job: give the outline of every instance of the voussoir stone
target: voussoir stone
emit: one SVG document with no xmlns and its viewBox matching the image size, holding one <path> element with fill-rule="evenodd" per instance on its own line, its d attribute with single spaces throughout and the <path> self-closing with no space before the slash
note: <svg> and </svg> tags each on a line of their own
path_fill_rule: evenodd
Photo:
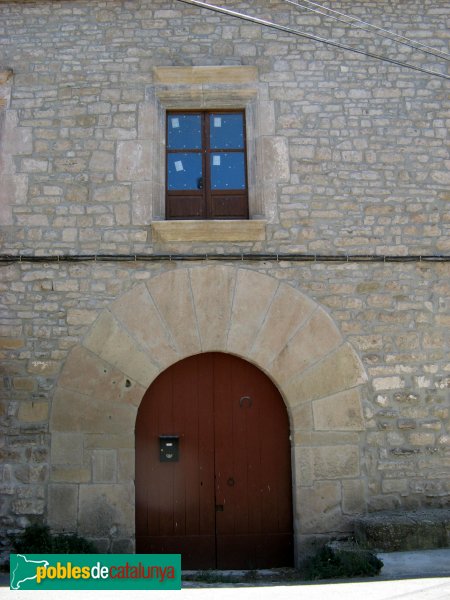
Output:
<svg viewBox="0 0 450 600">
<path fill-rule="evenodd" d="M 235 285 L 235 268 L 221 266 L 219 267 L 200 267 L 189 270 L 196 315 L 201 342 L 202 351 L 225 351 L 231 311 L 232 301 Z"/>
<path fill-rule="evenodd" d="M 171 336 L 181 356 L 188 356 L 201 352 L 200 341 L 190 285 L 189 273 L 187 269 L 170 271 L 153 278 L 148 282 L 147 286 L 160 314 L 166 323 Z"/>
</svg>

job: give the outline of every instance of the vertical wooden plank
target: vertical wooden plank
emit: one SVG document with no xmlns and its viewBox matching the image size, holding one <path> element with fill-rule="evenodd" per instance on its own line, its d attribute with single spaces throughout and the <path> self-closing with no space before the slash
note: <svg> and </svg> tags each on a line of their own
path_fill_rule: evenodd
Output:
<svg viewBox="0 0 450 600">
<path fill-rule="evenodd" d="M 292 513 L 289 426 L 286 409 L 279 393 L 270 380 L 254 366 L 236 357 L 217 353 L 207 353 L 180 361 L 161 375 L 149 389 L 139 409 L 136 427 L 136 531 L 138 552 L 182 552 L 184 568 L 252 568 L 292 564 Z M 162 433 L 180 435 L 180 455 L 178 463 L 161 463 L 159 459 L 159 437 Z"/>
</svg>

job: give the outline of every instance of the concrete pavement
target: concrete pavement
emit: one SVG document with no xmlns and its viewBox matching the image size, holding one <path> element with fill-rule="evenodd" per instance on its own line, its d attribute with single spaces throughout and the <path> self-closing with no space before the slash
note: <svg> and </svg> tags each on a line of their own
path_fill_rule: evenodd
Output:
<svg viewBox="0 0 450 600">
<path fill-rule="evenodd" d="M 71 591 L 40 592 L 32 591 L 9 591 L 9 578 L 0 576 L 0 595 L 0 599 L 23 600 L 35 600 L 45 596 L 45 600 L 61 600 L 63 595 L 65 600 L 129 600 L 132 596 L 133 600 L 221 600 L 407 600 L 450 600 L 450 548 L 444 549 L 408 552 L 381 553 L 377 554 L 384 561 L 384 566 L 379 576 L 369 579 L 311 583 L 302 582 L 261 585 L 203 584 L 187 582 L 181 591 L 87 591 L 83 592 Z"/>
<path fill-rule="evenodd" d="M 70 591 L 41 592 L 31 591 L 11 591 L 7 588 L 0 588 L 0 599 L 5 600 L 35 600 L 39 598 L 49 600 L 80 600 L 133 600 L 268 600 L 430 600 L 448 600 L 450 596 L 450 578 L 432 578 L 428 579 L 373 581 L 336 583 L 257 587 L 216 587 L 183 589 L 179 591 L 123 591 L 119 592 L 105 591 L 88 591 L 84 592 Z"/>
</svg>

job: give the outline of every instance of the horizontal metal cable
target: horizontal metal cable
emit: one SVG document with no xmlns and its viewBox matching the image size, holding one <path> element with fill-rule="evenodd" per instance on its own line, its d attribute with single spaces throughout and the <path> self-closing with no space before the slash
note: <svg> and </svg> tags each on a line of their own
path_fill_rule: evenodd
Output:
<svg viewBox="0 0 450 600">
<path fill-rule="evenodd" d="M 444 60 L 450 61 L 450 54 L 444 51 L 422 43 L 420 41 L 409 38 L 398 33 L 372 24 L 363 20 L 335 10 L 310 0 L 283 0 L 287 3 L 302 9 L 324 16 L 329 19 L 344 23 L 354 28 L 369 32 L 380 37 L 387 39 Z M 313 6 L 318 8 L 311 8 Z M 339 15 L 337 17 L 332 15 Z"/>
<path fill-rule="evenodd" d="M 410 69 L 445 79 L 450 80 L 450 76 L 443 73 L 394 59 L 377 54 L 358 49 L 335 41 L 301 31 L 292 27 L 283 25 L 236 11 L 228 9 L 197 0 L 177 0 L 177 1 L 209 10 L 251 22 L 308 39 L 323 43 L 327 45 L 385 62 L 398 66 Z"/>
<path fill-rule="evenodd" d="M 6 264 L 17 263 L 45 263 L 76 262 L 153 262 L 176 261 L 261 261 L 318 262 L 322 263 L 335 262 L 366 262 L 387 263 L 450 262 L 450 255 L 405 255 L 347 254 L 334 254 L 330 255 L 320 254 L 280 253 L 186 253 L 164 254 L 147 254 L 140 253 L 136 254 L 56 254 L 42 255 L 20 254 L 8 254 L 0 255 L 0 263 Z"/>
</svg>

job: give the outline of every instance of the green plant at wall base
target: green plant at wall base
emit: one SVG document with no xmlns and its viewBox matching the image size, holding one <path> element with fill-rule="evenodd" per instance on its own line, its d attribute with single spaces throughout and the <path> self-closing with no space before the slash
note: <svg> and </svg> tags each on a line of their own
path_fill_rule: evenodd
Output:
<svg viewBox="0 0 450 600">
<path fill-rule="evenodd" d="M 98 553 L 93 543 L 80 536 L 73 534 L 52 534 L 48 526 L 37 524 L 28 526 L 21 534 L 12 536 L 11 540 L 14 548 L 17 553 L 40 554 L 50 553 L 59 554 L 83 554 Z"/>
<path fill-rule="evenodd" d="M 314 580 L 334 578 L 345 578 L 375 576 L 379 573 L 384 563 L 375 555 L 369 551 L 359 550 L 335 550 L 325 546 L 312 557 L 306 561 L 302 569 L 303 577 L 307 580 Z"/>
</svg>

